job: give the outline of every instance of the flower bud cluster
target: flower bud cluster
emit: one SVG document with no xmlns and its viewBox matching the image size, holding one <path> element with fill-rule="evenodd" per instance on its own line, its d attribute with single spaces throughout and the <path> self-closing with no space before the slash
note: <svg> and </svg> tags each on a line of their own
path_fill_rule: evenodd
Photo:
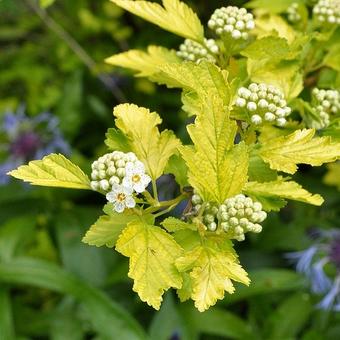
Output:
<svg viewBox="0 0 340 340">
<path fill-rule="evenodd" d="M 335 90 L 326 90 L 322 89 L 314 88 L 312 92 L 313 97 L 313 101 L 316 111 L 320 118 L 321 122 L 319 126 L 316 126 L 317 129 L 323 128 L 328 126 L 330 122 L 330 114 L 335 114 L 340 112 L 340 95 L 339 91 Z"/>
<path fill-rule="evenodd" d="M 262 231 L 262 227 L 259 223 L 263 222 L 267 216 L 266 212 L 262 210 L 262 205 L 258 202 L 254 202 L 251 198 L 241 194 L 240 194 L 228 199 L 219 208 L 219 217 L 221 228 L 233 238 L 239 241 L 243 241 L 245 238 L 245 232 L 251 232 L 258 233 Z"/>
<path fill-rule="evenodd" d="M 263 83 L 258 84 L 256 83 L 251 83 L 248 88 L 242 87 L 238 89 L 238 96 L 236 100 L 235 105 L 240 108 L 244 108 L 250 115 L 251 122 L 255 125 L 259 125 L 265 122 L 276 124 L 283 127 L 286 123 L 286 118 L 291 112 L 291 108 L 287 106 L 283 94 L 281 90 L 271 85 L 267 85 Z"/>
<path fill-rule="evenodd" d="M 241 194 L 240 194 L 228 199 L 223 204 L 219 206 L 215 203 L 208 202 L 204 203 L 204 210 L 202 214 L 202 221 L 209 231 L 215 231 L 219 229 L 227 234 L 231 238 L 242 242 L 245 238 L 245 232 L 251 232 L 258 233 L 262 231 L 262 227 L 259 223 L 263 222 L 267 216 L 266 212 L 262 210 L 262 205 L 258 202 L 254 202 L 251 198 Z M 203 199 L 196 193 L 192 197 L 192 202 L 194 213 L 196 217 L 203 205 Z"/>
<path fill-rule="evenodd" d="M 228 34 L 235 40 L 242 39 L 246 40 L 249 36 L 249 31 L 253 30 L 255 26 L 254 18 L 252 14 L 247 12 L 246 8 L 240 8 L 231 6 L 216 9 L 208 22 L 208 27 L 216 32 L 217 35 Z"/>
<path fill-rule="evenodd" d="M 107 192 L 111 191 L 113 184 L 121 184 L 126 174 L 126 166 L 128 162 L 136 163 L 138 160 L 134 153 L 130 152 L 129 153 L 125 153 L 118 151 L 114 151 L 114 152 L 106 154 L 102 156 L 97 160 L 92 163 L 91 184 L 92 189 L 95 190 Z"/>
<path fill-rule="evenodd" d="M 301 20 L 301 16 L 298 11 L 299 4 L 296 2 L 294 2 L 288 7 L 287 12 L 287 17 L 289 21 L 293 23 L 297 22 Z"/>
<path fill-rule="evenodd" d="M 327 22 L 331 24 L 333 24 L 340 25 L 340 0 L 319 0 L 317 4 L 314 6 L 313 10 L 313 14 L 317 17 L 318 21 L 323 22 Z"/>
<path fill-rule="evenodd" d="M 183 59 L 188 61 L 199 62 L 204 59 L 213 62 L 217 61 L 213 55 L 217 55 L 219 52 L 219 48 L 214 39 L 204 39 L 204 46 L 190 39 L 186 39 L 183 44 L 181 44 L 177 52 L 177 56 Z"/>
<path fill-rule="evenodd" d="M 203 221 L 205 225 L 209 231 L 216 231 L 218 224 L 217 216 L 218 214 L 219 209 L 217 204 L 216 203 L 206 202 L 204 206 L 204 210 L 202 215 Z M 201 197 L 196 193 L 192 196 L 192 201 L 194 213 L 194 215 L 197 215 L 202 207 L 203 201 Z"/>
</svg>

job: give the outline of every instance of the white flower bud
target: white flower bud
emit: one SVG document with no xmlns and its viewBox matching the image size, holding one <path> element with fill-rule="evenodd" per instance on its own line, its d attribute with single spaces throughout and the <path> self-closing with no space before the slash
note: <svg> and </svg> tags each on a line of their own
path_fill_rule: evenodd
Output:
<svg viewBox="0 0 340 340">
<path fill-rule="evenodd" d="M 286 120 L 285 118 L 278 118 L 276 121 L 277 125 L 282 127 L 283 126 L 285 125 L 287 121 Z"/>
<path fill-rule="evenodd" d="M 267 108 L 268 106 L 268 102 L 264 99 L 260 99 L 258 103 L 258 107 L 263 108 Z"/>
<path fill-rule="evenodd" d="M 273 122 L 275 119 L 275 115 L 271 112 L 266 112 L 264 116 L 265 120 L 269 122 Z"/>
<path fill-rule="evenodd" d="M 97 191 L 99 188 L 99 183 L 96 181 L 91 181 L 90 185 L 91 185 L 92 190 L 93 190 Z"/>
<path fill-rule="evenodd" d="M 248 102 L 247 107 L 248 110 L 251 111 L 255 111 L 257 108 L 257 106 L 255 102 Z"/>
<path fill-rule="evenodd" d="M 242 33 L 238 30 L 233 30 L 232 33 L 232 38 L 238 40 L 236 39 L 240 39 L 242 37 Z"/>
<path fill-rule="evenodd" d="M 108 190 L 110 186 L 108 181 L 106 179 L 102 179 L 101 181 L 100 179 L 99 186 L 102 190 L 106 191 Z"/>
<path fill-rule="evenodd" d="M 236 100 L 235 104 L 237 105 L 235 106 L 241 107 L 245 107 L 246 103 L 246 100 L 243 98 L 238 97 Z"/>
<path fill-rule="evenodd" d="M 251 118 L 252 123 L 256 125 L 258 125 L 262 123 L 262 118 L 258 115 L 253 115 Z"/>
</svg>

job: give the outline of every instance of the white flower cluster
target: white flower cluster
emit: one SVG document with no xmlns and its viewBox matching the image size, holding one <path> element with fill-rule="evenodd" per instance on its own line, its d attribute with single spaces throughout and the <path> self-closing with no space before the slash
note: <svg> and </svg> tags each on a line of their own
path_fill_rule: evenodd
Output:
<svg viewBox="0 0 340 340">
<path fill-rule="evenodd" d="M 288 7 L 287 12 L 287 17 L 289 21 L 293 23 L 301 20 L 301 16 L 298 11 L 299 5 L 297 2 L 294 2 Z"/>
<path fill-rule="evenodd" d="M 326 90 L 322 89 L 314 88 L 312 92 L 313 98 L 312 103 L 313 101 L 316 111 L 320 118 L 321 121 L 320 125 L 316 124 L 315 128 L 320 129 L 328 126 L 330 122 L 330 114 L 336 114 L 340 112 L 340 95 L 339 91 L 335 90 Z"/>
<path fill-rule="evenodd" d="M 313 10 L 313 14 L 316 15 L 317 19 L 321 22 L 327 22 L 331 24 L 335 24 L 340 25 L 340 0 L 321 0 L 314 6 Z"/>
<path fill-rule="evenodd" d="M 217 35 L 228 34 L 234 39 L 248 39 L 250 30 L 254 29 L 255 25 L 254 19 L 252 14 L 247 12 L 246 8 L 240 8 L 232 6 L 224 7 L 215 10 L 208 22 L 208 27 L 216 32 Z"/>
<path fill-rule="evenodd" d="M 114 151 L 114 152 L 106 154 L 93 162 L 92 167 L 91 180 L 91 186 L 93 190 L 105 192 L 108 201 L 114 204 L 115 211 L 119 212 L 123 212 L 125 208 L 132 208 L 136 205 L 132 193 L 143 193 L 152 179 L 145 173 L 145 168 L 142 162 L 138 160 L 135 154 L 131 152 L 125 153 L 118 151 Z"/>
<path fill-rule="evenodd" d="M 215 231 L 219 228 L 226 233 L 227 233 L 230 238 L 235 239 L 242 242 L 245 238 L 244 234 L 247 232 L 251 232 L 258 233 L 262 231 L 262 227 L 259 223 L 263 222 L 267 216 L 266 212 L 262 210 L 262 205 L 258 202 L 254 202 L 251 198 L 241 194 L 240 194 L 228 199 L 223 204 L 219 206 L 215 203 L 207 202 L 204 206 L 204 210 L 202 216 L 203 222 L 209 231 Z M 192 200 L 194 215 L 197 215 L 202 206 L 203 202 L 202 198 L 196 193 L 192 196 Z"/>
<path fill-rule="evenodd" d="M 255 83 L 251 83 L 248 88 L 242 87 L 238 89 L 238 96 L 235 103 L 237 107 L 246 109 L 251 116 L 251 122 L 256 125 L 259 125 L 265 122 L 275 123 L 279 126 L 284 126 L 286 123 L 286 118 L 291 112 L 291 108 L 287 106 L 283 94 L 280 89 L 273 86 L 262 83 L 259 84 Z"/>
<path fill-rule="evenodd" d="M 219 211 L 219 219 L 221 222 L 221 228 L 233 238 L 239 241 L 243 241 L 245 238 L 245 232 L 251 232 L 258 233 L 262 231 L 262 227 L 259 223 L 263 222 L 267 216 L 266 212 L 262 210 L 262 205 L 258 202 L 254 202 L 251 198 L 246 196 L 242 194 L 240 194 L 228 199 L 220 206 Z"/>
<path fill-rule="evenodd" d="M 184 43 L 180 45 L 179 50 L 176 55 L 183 59 L 188 61 L 199 62 L 204 59 L 207 59 L 208 61 L 215 62 L 215 57 L 212 55 L 217 55 L 219 52 L 219 48 L 214 39 L 204 39 L 205 44 L 204 46 L 194 41 L 189 39 L 185 39 Z"/>
</svg>

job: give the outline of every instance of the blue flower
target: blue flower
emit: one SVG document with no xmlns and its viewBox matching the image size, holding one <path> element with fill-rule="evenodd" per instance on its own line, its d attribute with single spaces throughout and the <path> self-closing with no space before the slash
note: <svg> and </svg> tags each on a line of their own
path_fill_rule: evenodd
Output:
<svg viewBox="0 0 340 340">
<path fill-rule="evenodd" d="M 50 113 L 45 112 L 33 117 L 29 117 L 24 114 L 24 108 L 22 105 L 16 113 L 8 112 L 4 114 L 2 123 L 0 127 L 1 140 L 5 141 L 0 144 L 0 186 L 9 182 L 9 177 L 5 174 L 22 164 L 34 159 L 40 159 L 49 154 L 55 152 L 66 154 L 70 154 L 70 148 L 68 144 L 64 139 L 59 127 L 59 119 Z"/>
<path fill-rule="evenodd" d="M 311 288 L 313 292 L 318 294 L 323 293 L 324 293 L 330 289 L 332 284 L 331 280 L 327 276 L 324 271 L 324 266 L 328 260 L 326 259 L 322 259 L 312 265 L 310 274 Z"/>
<path fill-rule="evenodd" d="M 311 247 L 303 251 L 295 252 L 293 252 L 286 254 L 286 257 L 294 262 L 296 262 L 296 270 L 299 272 L 308 275 L 312 274 L 311 273 L 311 265 L 313 258 L 318 250 L 317 246 L 311 246 Z"/>
<path fill-rule="evenodd" d="M 333 283 L 332 287 L 322 300 L 317 304 L 317 307 L 321 309 L 328 310 L 332 309 L 336 310 L 340 310 L 340 276 L 337 276 Z"/>
</svg>

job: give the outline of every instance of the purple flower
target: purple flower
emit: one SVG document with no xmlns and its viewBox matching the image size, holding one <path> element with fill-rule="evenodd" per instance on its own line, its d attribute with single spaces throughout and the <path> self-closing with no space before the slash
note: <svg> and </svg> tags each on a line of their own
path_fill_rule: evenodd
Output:
<svg viewBox="0 0 340 340">
<path fill-rule="evenodd" d="M 3 141 L 0 145 L 0 185 L 5 184 L 9 182 L 9 178 L 6 173 L 22 164 L 34 159 L 40 159 L 46 155 L 55 152 L 66 154 L 70 154 L 70 148 L 68 144 L 64 139 L 59 127 L 59 119 L 50 113 L 45 112 L 33 117 L 29 117 L 24 114 L 24 108 L 22 105 L 16 113 L 9 112 L 5 113 L 0 129 L 1 139 Z"/>
</svg>

